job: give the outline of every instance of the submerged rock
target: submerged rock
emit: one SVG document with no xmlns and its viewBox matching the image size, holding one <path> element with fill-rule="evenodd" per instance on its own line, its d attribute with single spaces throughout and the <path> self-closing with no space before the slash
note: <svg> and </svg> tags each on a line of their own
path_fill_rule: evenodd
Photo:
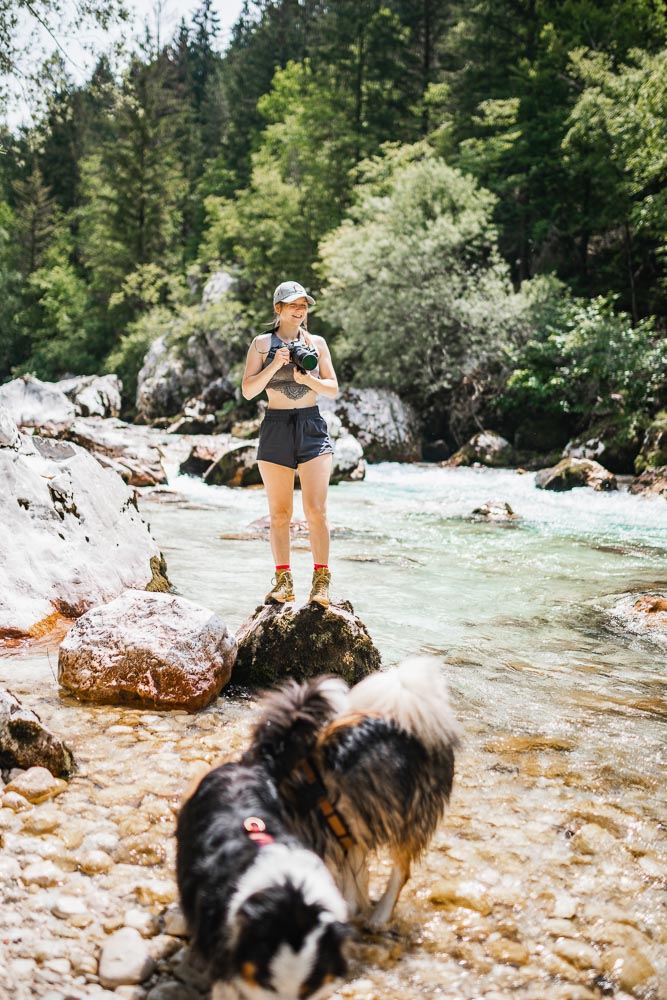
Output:
<svg viewBox="0 0 667 1000">
<path fill-rule="evenodd" d="M 633 594 L 625 595 L 607 610 L 607 614 L 615 625 L 621 627 L 624 631 L 656 642 L 663 646 L 667 644 L 667 593 L 661 592 L 654 592 L 641 595 Z"/>
<path fill-rule="evenodd" d="M 560 461 L 556 466 L 539 471 L 536 475 L 535 484 L 538 488 L 555 491 L 566 491 L 576 487 L 589 486 L 598 491 L 612 491 L 618 488 L 616 477 L 597 462 L 587 459 L 567 458 Z"/>
<path fill-rule="evenodd" d="M 0 537 L 0 637 L 18 637 L 44 631 L 40 624 L 56 614 L 74 618 L 101 602 L 112 599 L 128 587 L 141 588 L 154 584 L 155 570 L 165 566 L 160 553 L 137 509 L 135 495 L 115 473 L 104 469 L 86 451 L 69 442 L 21 435 L 17 447 L 0 447 L 0 522 L 5 530 Z"/>
<path fill-rule="evenodd" d="M 196 711 L 211 702 L 229 680 L 236 653 L 236 642 L 221 619 L 204 607 L 177 596 L 129 590 L 110 603 L 93 609 L 77 621 L 59 648 L 58 679 L 61 686 L 81 700 L 109 704 L 133 705 L 161 709 L 182 709 Z"/>
<path fill-rule="evenodd" d="M 473 510 L 471 514 L 471 519 L 476 521 L 499 522 L 497 523 L 515 522 L 521 519 L 519 515 L 515 514 L 509 503 L 502 501 L 487 501 L 480 507 Z"/>
<path fill-rule="evenodd" d="M 469 466 L 475 464 L 496 468 L 511 466 L 514 458 L 512 446 L 508 441 L 494 431 L 484 430 L 475 435 L 452 456 L 444 464 L 448 466 Z"/>
<path fill-rule="evenodd" d="M 37 767 L 48 770 L 55 777 L 68 777 L 75 769 L 74 759 L 71 751 L 67 745 L 44 726 L 35 712 L 25 706 L 10 692 L 0 689 L 0 767 L 30 769 Z"/>
<path fill-rule="evenodd" d="M 354 684 L 380 667 L 381 657 L 364 624 L 354 613 L 352 605 L 346 601 L 333 603 L 325 609 L 315 603 L 302 606 L 273 604 L 261 606 L 237 632 L 238 654 L 232 680 L 234 684 L 264 687 L 273 685 L 287 678 L 303 681 L 313 676 L 325 673 L 337 674 L 350 684 Z"/>
</svg>

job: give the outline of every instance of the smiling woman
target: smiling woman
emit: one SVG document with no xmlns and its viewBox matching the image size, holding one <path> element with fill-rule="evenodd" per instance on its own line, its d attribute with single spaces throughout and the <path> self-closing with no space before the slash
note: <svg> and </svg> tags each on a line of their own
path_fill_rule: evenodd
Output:
<svg viewBox="0 0 667 1000">
<path fill-rule="evenodd" d="M 270 513 L 270 539 L 276 570 L 274 585 L 265 598 L 265 603 L 284 603 L 296 600 L 290 562 L 290 525 L 293 509 L 295 470 L 299 472 L 304 513 L 308 523 L 314 570 L 309 601 L 326 607 L 330 603 L 329 532 L 327 517 L 327 497 L 333 450 L 326 423 L 317 406 L 317 395 L 336 397 L 338 385 L 329 350 L 323 337 L 310 334 L 307 329 L 308 307 L 316 302 L 297 281 L 283 281 L 275 290 L 273 298 L 274 322 L 272 330 L 254 338 L 248 352 L 242 386 L 243 396 L 249 400 L 265 390 L 268 398 L 268 408 L 260 431 L 258 463 L 267 494 Z"/>
</svg>

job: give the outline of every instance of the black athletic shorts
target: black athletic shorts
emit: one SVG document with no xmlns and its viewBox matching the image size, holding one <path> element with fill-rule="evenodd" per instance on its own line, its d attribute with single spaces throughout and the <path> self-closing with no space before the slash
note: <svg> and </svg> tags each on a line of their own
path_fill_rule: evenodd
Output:
<svg viewBox="0 0 667 1000">
<path fill-rule="evenodd" d="M 258 460 L 272 463 L 295 469 L 298 465 L 309 461 L 323 454 L 333 454 L 333 448 L 328 432 L 327 425 L 317 406 L 289 409 L 267 409 L 259 433 Z"/>
</svg>

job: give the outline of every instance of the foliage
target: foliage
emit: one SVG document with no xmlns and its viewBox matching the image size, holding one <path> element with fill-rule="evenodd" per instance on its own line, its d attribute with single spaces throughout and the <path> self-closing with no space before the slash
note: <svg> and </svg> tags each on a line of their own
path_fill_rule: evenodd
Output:
<svg viewBox="0 0 667 1000">
<path fill-rule="evenodd" d="M 349 218 L 323 242 L 321 272 L 325 285 L 321 300 L 322 313 L 329 324 L 341 330 L 336 352 L 354 373 L 355 383 L 391 386 L 426 409 L 428 414 L 440 413 L 449 393 L 470 373 L 501 356 L 522 328 L 524 299 L 513 292 L 508 271 L 497 250 L 497 235 L 491 219 L 495 198 L 469 178 L 419 147 L 413 149 L 413 162 L 406 162 L 405 150 L 387 151 L 385 159 L 368 165 Z"/>
<path fill-rule="evenodd" d="M 555 288 L 550 296 L 532 305 L 533 334 L 512 353 L 513 371 L 498 402 L 501 411 L 511 423 L 546 415 L 563 424 L 573 433 L 584 431 L 595 419 L 612 414 L 645 417 L 667 401 L 667 341 L 656 332 L 653 322 L 648 320 L 633 326 L 630 315 L 615 312 L 613 301 L 600 297 L 589 301 L 567 295 L 562 288 Z"/>
</svg>

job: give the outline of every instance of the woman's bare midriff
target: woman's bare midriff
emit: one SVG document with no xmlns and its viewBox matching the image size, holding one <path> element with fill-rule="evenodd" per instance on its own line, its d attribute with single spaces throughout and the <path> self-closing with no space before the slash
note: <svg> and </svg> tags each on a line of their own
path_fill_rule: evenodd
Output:
<svg viewBox="0 0 667 1000">
<path fill-rule="evenodd" d="M 317 394 L 313 391 L 308 391 L 305 395 L 298 399 L 290 399 L 281 392 L 267 388 L 268 406 L 269 409 L 283 409 L 288 410 L 311 407 L 317 404 Z"/>
</svg>

